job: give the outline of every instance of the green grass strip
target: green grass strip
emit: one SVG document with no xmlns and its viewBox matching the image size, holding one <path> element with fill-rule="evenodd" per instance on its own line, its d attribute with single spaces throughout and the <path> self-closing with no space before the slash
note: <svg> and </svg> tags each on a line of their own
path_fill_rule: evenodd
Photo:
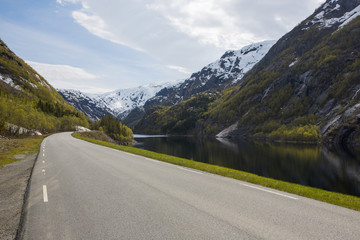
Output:
<svg viewBox="0 0 360 240">
<path fill-rule="evenodd" d="M 44 138 L 48 136 L 49 135 L 44 135 L 42 136 L 38 136 L 19 138 L 0 140 L 0 166 L 10 164 L 23 159 L 29 156 L 38 152 L 39 152 L 41 142 L 42 142 Z"/>
<path fill-rule="evenodd" d="M 294 194 L 305 197 L 329 203 L 355 210 L 360 211 L 360 198 L 355 196 L 347 195 L 315 188 L 268 178 L 245 172 L 241 171 L 213 165 L 177 157 L 167 155 L 127 146 L 118 145 L 111 143 L 88 138 L 82 137 L 77 132 L 72 135 L 76 138 L 81 139 L 96 144 L 146 157 L 173 164 L 194 169 L 227 177 L 248 182 Z"/>
</svg>

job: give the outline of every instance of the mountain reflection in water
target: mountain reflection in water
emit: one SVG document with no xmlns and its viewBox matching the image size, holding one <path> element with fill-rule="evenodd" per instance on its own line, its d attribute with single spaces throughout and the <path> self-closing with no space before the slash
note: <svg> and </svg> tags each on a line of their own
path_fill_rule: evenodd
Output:
<svg viewBox="0 0 360 240">
<path fill-rule="evenodd" d="M 236 142 L 225 139 L 208 139 L 192 137 L 155 137 L 147 138 L 143 136 L 140 138 L 136 138 L 137 143 L 135 147 L 166 154 L 181 157 L 215 165 L 221 166 L 253 173 L 258 175 L 328 190 L 358 196 L 360 196 L 360 154 L 355 154 L 355 157 L 345 156 L 331 151 L 325 147 L 313 144 L 276 143 L 271 142 L 238 141 Z M 359 149 L 354 149 L 359 153 Z"/>
</svg>

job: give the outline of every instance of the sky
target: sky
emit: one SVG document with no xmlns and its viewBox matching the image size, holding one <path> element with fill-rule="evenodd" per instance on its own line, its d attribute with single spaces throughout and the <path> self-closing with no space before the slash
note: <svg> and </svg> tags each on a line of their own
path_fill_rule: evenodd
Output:
<svg viewBox="0 0 360 240">
<path fill-rule="evenodd" d="M 10 48 L 43 76 L 56 88 L 74 89 L 89 93 L 102 93 L 119 89 L 131 88 L 143 85 L 181 80 L 186 78 L 203 67 L 219 58 L 225 51 L 239 49 L 251 43 L 267 40 L 277 40 L 314 12 L 325 0 L 175 0 L 38 0 L 34 1 L 24 0 L 0 0 L 0 37 Z"/>
</svg>

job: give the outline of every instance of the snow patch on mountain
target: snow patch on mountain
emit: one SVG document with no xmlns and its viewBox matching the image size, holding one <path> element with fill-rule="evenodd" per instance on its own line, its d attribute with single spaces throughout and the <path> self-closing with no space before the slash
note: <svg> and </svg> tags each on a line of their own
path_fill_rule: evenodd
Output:
<svg viewBox="0 0 360 240">
<path fill-rule="evenodd" d="M 13 80 L 14 79 L 9 78 L 11 77 L 6 77 L 1 74 L 0 75 L 0 80 L 4 82 L 17 90 L 21 91 L 22 90 L 20 86 L 15 84 Z"/>
<path fill-rule="evenodd" d="M 359 5 L 350 11 L 346 12 L 340 16 L 336 16 L 339 15 L 335 12 L 341 12 L 342 7 L 338 2 L 340 1 L 336 0 L 332 0 L 323 5 L 323 7 L 319 10 L 322 10 L 313 17 L 313 19 L 306 23 L 307 26 L 311 26 L 317 24 L 319 25 L 319 29 L 330 28 L 334 26 L 335 25 L 339 24 L 338 29 L 342 28 L 343 27 L 348 24 L 357 17 L 360 16 L 360 5 Z M 309 28 L 305 28 L 302 30 L 306 30 Z"/>
<path fill-rule="evenodd" d="M 357 17 L 360 16 L 360 5 L 351 11 L 346 13 L 343 17 L 340 22 L 342 22 L 342 23 L 339 27 L 339 29 L 342 28 L 348 24 Z"/>
</svg>

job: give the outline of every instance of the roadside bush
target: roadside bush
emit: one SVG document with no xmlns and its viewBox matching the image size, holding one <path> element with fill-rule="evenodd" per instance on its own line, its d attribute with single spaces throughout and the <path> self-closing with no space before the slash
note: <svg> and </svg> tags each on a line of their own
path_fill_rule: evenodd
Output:
<svg viewBox="0 0 360 240">
<path fill-rule="evenodd" d="M 273 131 L 267 135 L 268 138 L 297 141 L 317 141 L 321 138 L 321 134 L 319 129 L 320 128 L 315 125 L 293 126 L 288 126 L 282 125 L 281 127 L 276 130 Z"/>
</svg>

